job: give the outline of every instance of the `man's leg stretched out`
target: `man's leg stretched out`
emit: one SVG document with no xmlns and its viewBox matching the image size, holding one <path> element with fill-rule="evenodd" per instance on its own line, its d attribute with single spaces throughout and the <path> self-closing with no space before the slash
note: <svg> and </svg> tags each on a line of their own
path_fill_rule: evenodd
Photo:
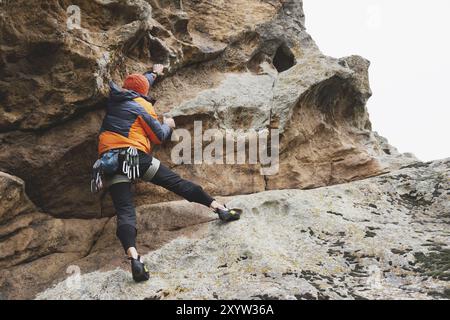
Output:
<svg viewBox="0 0 450 320">
<path fill-rule="evenodd" d="M 220 219 L 227 222 L 239 219 L 239 215 L 232 215 L 229 210 L 206 193 L 201 186 L 182 178 L 177 174 L 161 164 L 160 165 L 159 169 L 155 175 L 150 181 L 155 184 L 164 188 L 178 195 L 191 202 L 198 203 L 211 208 L 218 214 Z"/>
<path fill-rule="evenodd" d="M 211 208 L 218 213 L 220 218 L 226 221 L 230 221 L 239 219 L 238 215 L 232 216 L 227 208 L 216 201 L 204 191 L 202 187 L 190 181 L 183 179 L 177 174 L 165 166 L 160 164 L 158 160 L 150 157 L 144 153 L 140 153 L 139 157 L 140 175 L 144 181 L 151 182 L 168 190 L 171 191 L 189 201 L 198 203 Z M 142 262 L 136 248 L 136 238 L 137 234 L 135 209 L 133 204 L 132 189 L 132 184 L 123 175 L 119 175 L 116 182 L 111 185 L 109 189 L 117 215 L 117 235 L 126 253 L 132 261 L 132 266 L 133 278 L 137 281 L 141 281 L 148 280 L 148 272 L 145 265 Z"/>
<path fill-rule="evenodd" d="M 183 179 L 177 174 L 168 168 L 161 164 L 157 172 L 151 181 L 151 182 L 168 190 L 180 196 L 189 201 L 201 204 L 205 206 L 210 207 L 215 200 L 205 192 L 202 187 L 190 181 Z"/>
</svg>

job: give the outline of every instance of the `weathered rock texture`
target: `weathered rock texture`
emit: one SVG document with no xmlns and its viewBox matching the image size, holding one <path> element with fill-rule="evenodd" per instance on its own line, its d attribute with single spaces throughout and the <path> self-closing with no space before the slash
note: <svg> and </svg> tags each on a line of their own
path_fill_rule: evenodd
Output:
<svg viewBox="0 0 450 320">
<path fill-rule="evenodd" d="M 183 176 L 200 184 L 214 196 L 229 196 L 282 189 L 308 189 L 338 184 L 382 174 L 418 162 L 413 156 L 399 153 L 372 130 L 365 104 L 371 93 L 368 80 L 369 62 L 358 55 L 336 59 L 323 55 L 305 30 L 302 1 L 249 0 L 244 3 L 239 0 L 46 0 L 34 1 L 17 0 L 2 3 L 0 14 L 0 168 L 1 174 L 0 237 L 1 296 L 10 298 L 29 297 L 65 275 L 67 266 L 75 261 L 88 272 L 104 265 L 123 266 L 122 253 L 114 237 L 114 214 L 108 194 L 92 195 L 89 190 L 90 170 L 97 156 L 96 143 L 107 97 L 109 80 L 120 82 L 127 73 L 148 71 L 154 63 L 163 63 L 168 71 L 152 89 L 158 113 L 171 113 L 179 127 L 192 131 L 194 120 L 202 120 L 204 130 L 214 128 L 223 131 L 230 129 L 280 129 L 280 169 L 277 175 L 261 176 L 261 165 L 174 165 L 170 156 L 174 141 L 155 151 L 155 155 Z M 183 202 L 163 204 L 178 198 L 151 184 L 137 183 L 136 202 L 142 212 L 147 212 L 145 205 L 154 204 L 153 213 L 141 216 L 142 234 L 140 246 L 151 251 L 175 238 L 197 232 L 212 216 L 195 205 L 196 216 L 185 215 L 192 207 Z M 72 29 L 76 12 L 71 5 L 79 6 L 81 25 Z"/>
<path fill-rule="evenodd" d="M 91 196 L 87 187 L 91 166 L 96 157 L 96 140 L 108 91 L 107 82 L 112 79 L 118 82 L 128 73 L 146 71 L 155 63 L 164 63 L 169 71 L 153 90 L 159 112 L 172 112 L 181 128 L 191 128 L 193 120 L 203 120 L 204 128 L 259 129 L 276 127 L 283 131 L 280 174 L 266 179 L 259 174 L 259 165 L 225 165 L 219 171 L 215 165 L 175 167 L 178 172 L 204 185 L 209 192 L 218 195 L 242 194 L 282 188 L 310 188 L 344 182 L 382 173 L 390 168 L 376 159 L 384 153 L 371 130 L 365 104 L 371 93 L 367 77 L 368 61 L 356 56 L 338 59 L 323 56 L 305 30 L 302 1 L 250 0 L 244 4 L 239 0 L 219 1 L 118 1 L 18 1 L 4 5 L 0 20 L 0 142 L 0 169 L 26 181 L 28 195 L 46 213 L 59 217 L 97 218 L 113 215 L 109 200 Z M 173 199 L 155 187 L 138 185 L 138 203 L 159 202 Z M 79 5 L 81 28 L 68 29 L 67 20 L 74 19 L 68 5 Z M 155 153 L 170 165 L 171 144 Z M 220 185 L 210 182 L 220 180 Z"/>
<path fill-rule="evenodd" d="M 61 269 L 65 272 L 65 267 L 72 262 L 89 255 L 104 227 L 107 219 L 93 219 L 89 220 L 71 219 L 57 219 L 38 211 L 25 194 L 23 181 L 7 174 L 0 173 L 0 294 L 0 298 L 22 298 L 29 297 L 35 289 L 44 286 L 55 279 Z"/>
<path fill-rule="evenodd" d="M 118 270 L 81 274 L 76 282 L 73 277 L 38 295 L 38 299 L 208 299 L 362 299 L 432 299 L 450 297 L 450 159 L 438 162 L 417 164 L 386 175 L 357 182 L 305 191 L 297 190 L 272 191 L 230 198 L 229 205 L 243 208 L 245 213 L 240 221 L 230 224 L 213 221 L 203 224 L 189 237 L 180 237 L 144 257 L 151 270 L 151 281 L 137 285 L 132 281 L 129 271 Z M 144 221 L 154 221 L 154 210 L 159 211 L 159 205 L 141 208 L 140 220 L 144 226 L 148 227 Z M 179 201 L 166 205 L 173 210 L 181 209 Z M 186 205 L 184 211 L 196 212 L 193 207 Z"/>
</svg>

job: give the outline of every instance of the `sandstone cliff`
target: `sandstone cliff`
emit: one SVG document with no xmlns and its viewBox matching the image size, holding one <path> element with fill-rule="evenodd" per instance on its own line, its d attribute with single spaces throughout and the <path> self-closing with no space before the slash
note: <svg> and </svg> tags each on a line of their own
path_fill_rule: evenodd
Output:
<svg viewBox="0 0 450 320">
<path fill-rule="evenodd" d="M 158 114 L 171 113 L 180 128 L 193 131 L 193 120 L 202 120 L 205 128 L 261 130 L 275 128 L 280 130 L 280 169 L 277 175 L 260 175 L 261 165 L 174 165 L 169 158 L 174 142 L 156 150 L 155 155 L 183 176 L 200 184 L 213 195 L 230 197 L 251 212 L 272 210 L 257 200 L 266 195 L 274 199 L 273 220 L 264 217 L 275 238 L 280 227 L 288 223 L 298 227 L 314 217 L 299 215 L 288 206 L 285 211 L 276 209 L 289 194 L 300 203 L 302 197 L 315 197 L 317 191 L 269 191 L 291 189 L 310 189 L 346 183 L 394 171 L 408 165 L 428 167 L 410 155 L 400 154 L 372 130 L 366 105 L 371 93 L 368 78 L 369 62 L 358 55 L 336 59 L 323 55 L 306 31 L 301 0 L 280 1 L 270 0 L 228 1 L 194 0 L 59 0 L 33 1 L 17 0 L 1 7 L 0 18 L 0 142 L 1 199 L 0 210 L 0 291 L 3 298 L 29 298 L 65 277 L 68 265 L 78 265 L 83 273 L 103 268 L 105 272 L 119 266 L 126 267 L 121 251 L 114 237 L 114 214 L 107 194 L 93 196 L 89 190 L 90 169 L 96 158 L 96 141 L 104 110 L 110 79 L 119 82 L 127 73 L 147 71 L 154 63 L 163 63 L 168 69 L 152 90 Z M 211 214 L 183 202 L 169 202 L 178 198 L 152 185 L 137 183 L 136 202 L 141 213 L 140 247 L 148 251 L 167 250 L 167 254 L 182 254 L 186 240 L 171 241 L 182 236 L 210 237 L 209 232 L 237 232 L 250 228 L 249 241 L 257 242 L 263 231 L 255 231 L 250 216 L 238 225 L 205 232 L 217 226 Z M 407 219 L 404 204 L 392 203 L 390 208 L 379 209 L 381 215 L 401 211 L 396 219 Z M 318 243 L 310 231 L 298 236 L 292 228 L 293 241 L 300 246 L 306 241 Z M 267 263 L 268 272 L 273 268 L 278 272 L 286 263 L 278 259 Z M 229 295 L 217 287 L 219 297 L 241 296 L 238 285 Z M 67 297 L 91 297 L 97 294 L 93 288 L 86 296 L 67 291 Z M 323 210 L 323 203 L 299 204 L 308 213 L 314 205 Z M 73 27 L 77 12 L 70 9 L 71 4 L 79 7 L 80 25 Z M 355 234 L 369 227 L 362 222 L 355 222 Z M 351 196 L 342 195 L 350 207 L 360 194 Z M 325 224 L 334 216 L 327 214 L 313 223 Z M 294 291 L 282 287 L 280 297 L 291 297 Z M 355 282 L 349 281 L 344 295 L 350 296 Z M 387 190 L 369 189 L 366 196 L 381 194 Z M 441 213 L 430 204 L 431 215 L 437 220 Z M 436 183 L 433 169 L 423 170 L 415 174 L 430 174 Z M 440 242 L 441 252 L 448 247 L 448 237 Z M 438 232 L 448 232 L 448 221 L 444 222 Z M 412 251 L 429 255 L 414 244 Z M 152 287 L 138 296 L 152 296 Z M 370 219 L 361 207 L 361 220 Z M 319 297 L 318 292 L 311 289 L 309 297 Z M 447 182 L 449 172 L 439 168 Z M 374 188 L 382 180 L 369 180 Z M 358 188 L 358 182 L 348 184 L 348 188 Z M 206 271 L 215 266 L 197 265 Z M 293 271 L 308 270 L 304 264 Z M 112 272 L 113 277 L 122 277 L 123 273 Z M 343 246 L 342 253 L 355 248 Z M 193 289 L 191 297 L 202 296 Z M 327 230 L 326 225 L 316 225 L 321 230 Z M 323 242 L 339 240 L 324 237 Z M 328 253 L 330 261 L 335 261 L 332 253 Z M 295 261 L 306 257 L 294 255 Z M 240 268 L 232 273 L 239 276 Z M 60 288 L 54 294 L 63 294 Z M 309 278 L 297 276 L 307 282 Z"/>
</svg>

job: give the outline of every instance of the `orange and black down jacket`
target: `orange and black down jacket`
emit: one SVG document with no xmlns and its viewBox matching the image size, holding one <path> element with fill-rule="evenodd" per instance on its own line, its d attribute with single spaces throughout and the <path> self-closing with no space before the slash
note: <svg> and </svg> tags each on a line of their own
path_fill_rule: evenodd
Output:
<svg viewBox="0 0 450 320">
<path fill-rule="evenodd" d="M 152 104 L 150 98 L 130 90 L 122 89 L 113 82 L 110 82 L 110 96 L 108 102 L 106 114 L 103 121 L 99 136 L 98 154 L 101 155 L 107 151 L 113 149 L 123 148 L 132 146 L 148 154 L 151 152 L 151 144 L 160 144 L 171 137 L 172 130 L 167 124 L 161 124 L 158 120 Z"/>
</svg>

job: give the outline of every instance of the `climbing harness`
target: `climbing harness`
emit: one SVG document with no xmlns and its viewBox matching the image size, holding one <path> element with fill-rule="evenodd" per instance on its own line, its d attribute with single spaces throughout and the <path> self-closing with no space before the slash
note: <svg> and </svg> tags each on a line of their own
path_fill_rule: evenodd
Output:
<svg viewBox="0 0 450 320">
<path fill-rule="evenodd" d="M 129 147 L 125 152 L 125 158 L 123 162 L 122 168 L 122 172 L 131 180 L 136 180 L 139 176 L 139 157 L 138 150 L 134 147 Z"/>
<path fill-rule="evenodd" d="M 105 185 L 102 179 L 106 176 L 111 177 L 118 173 L 119 169 L 119 156 L 123 161 L 121 171 L 130 180 L 134 180 L 140 177 L 139 168 L 139 155 L 138 150 L 134 147 L 130 147 L 126 149 L 116 149 L 110 150 L 102 155 L 101 158 L 94 163 L 93 168 L 91 182 L 91 193 L 98 193 Z M 107 182 L 105 186 L 109 186 Z"/>
</svg>

